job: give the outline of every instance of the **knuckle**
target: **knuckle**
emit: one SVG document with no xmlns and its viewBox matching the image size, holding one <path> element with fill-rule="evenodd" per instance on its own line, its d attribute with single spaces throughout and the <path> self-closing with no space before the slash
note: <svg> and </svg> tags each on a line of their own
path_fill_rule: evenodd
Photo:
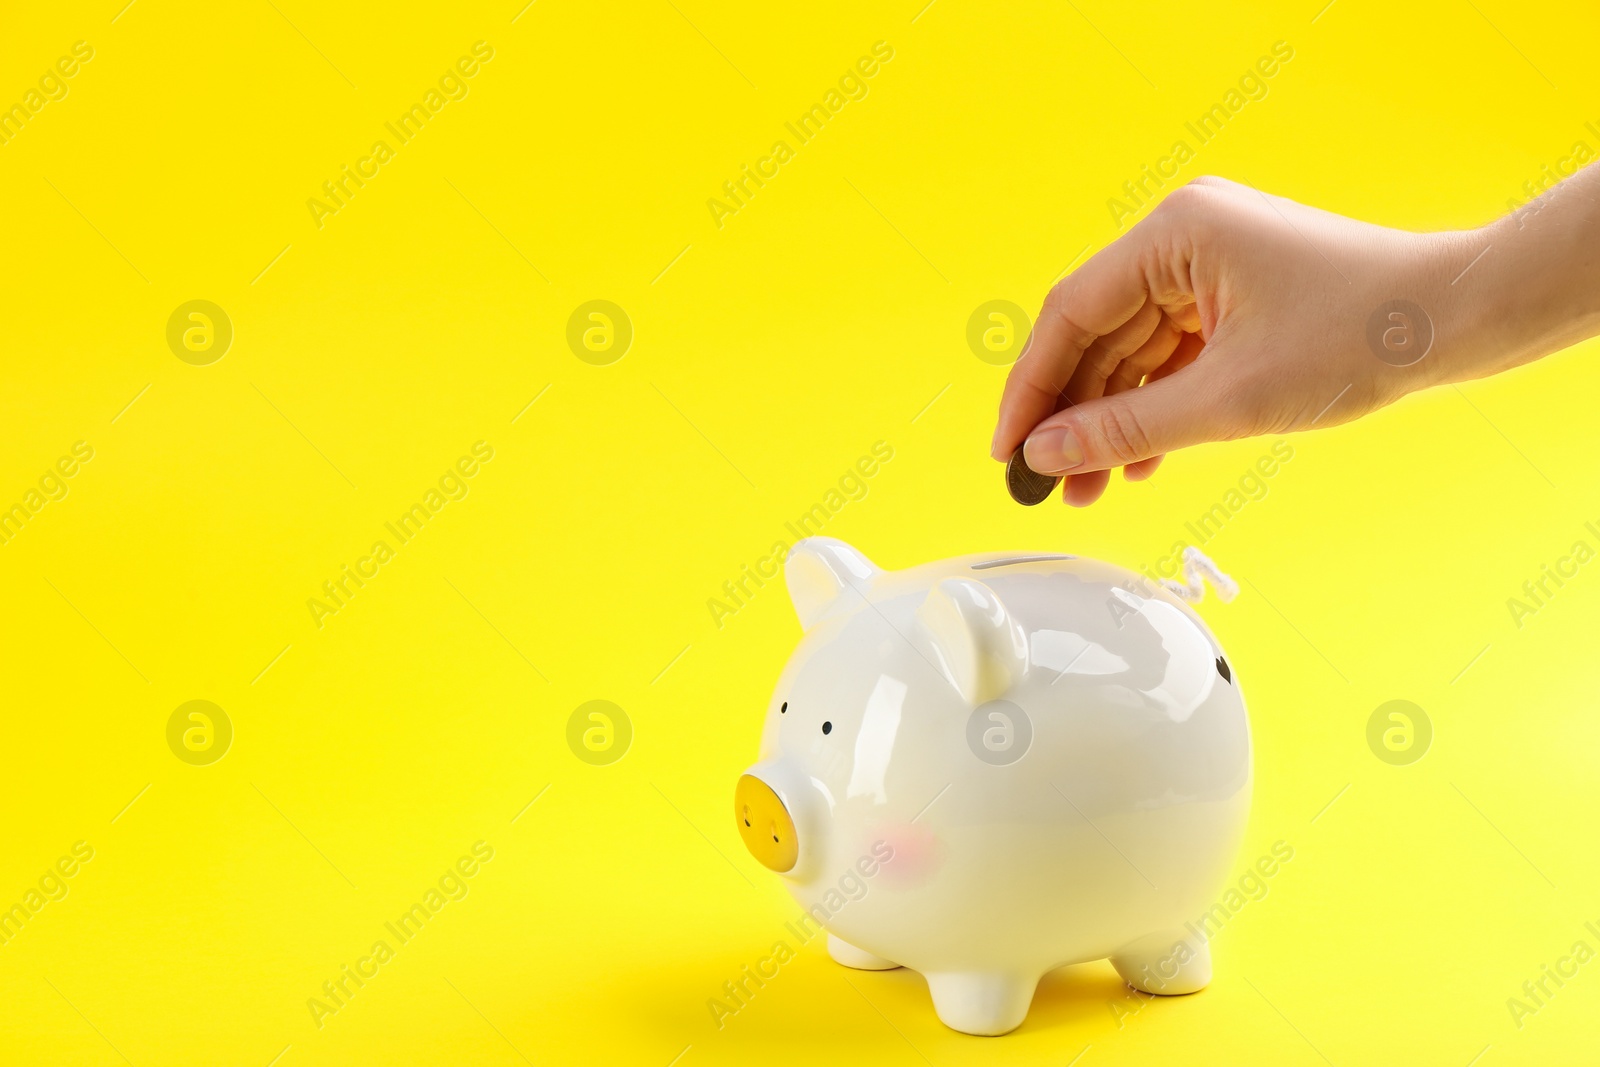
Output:
<svg viewBox="0 0 1600 1067">
<path fill-rule="evenodd" d="M 1108 453 L 1108 457 L 1120 463 L 1132 462 L 1151 455 L 1150 438 L 1137 413 L 1131 405 L 1109 398 L 1102 407 L 1097 422 L 1098 432 Z"/>
<path fill-rule="evenodd" d="M 1096 344 L 1085 353 L 1081 365 L 1088 376 L 1098 381 L 1103 381 L 1115 370 L 1122 361 L 1122 355 L 1103 344 Z"/>
<path fill-rule="evenodd" d="M 1149 347 L 1133 354 L 1123 361 L 1120 369 L 1140 380 L 1163 365 L 1171 355 L 1176 344 L 1169 346 Z"/>
<path fill-rule="evenodd" d="M 1069 283 L 1071 275 L 1055 283 L 1049 290 L 1042 305 L 1045 312 L 1059 314 L 1063 313 L 1069 298 Z"/>
<path fill-rule="evenodd" d="M 1191 181 L 1173 190 L 1157 206 L 1155 211 L 1170 215 L 1188 212 L 1196 207 L 1196 202 L 1206 197 L 1205 188 Z"/>
<path fill-rule="evenodd" d="M 1072 318 L 1069 310 L 1073 289 L 1073 276 L 1070 275 L 1052 287 L 1045 298 L 1041 312 L 1041 318 L 1052 318 L 1063 332 L 1068 342 L 1081 350 L 1093 344 L 1096 336 L 1078 325 Z"/>
<path fill-rule="evenodd" d="M 1220 179 L 1197 178 L 1173 190 L 1153 210 L 1150 217 L 1171 225 L 1193 228 L 1214 218 L 1229 200 L 1224 187 L 1232 184 Z"/>
</svg>

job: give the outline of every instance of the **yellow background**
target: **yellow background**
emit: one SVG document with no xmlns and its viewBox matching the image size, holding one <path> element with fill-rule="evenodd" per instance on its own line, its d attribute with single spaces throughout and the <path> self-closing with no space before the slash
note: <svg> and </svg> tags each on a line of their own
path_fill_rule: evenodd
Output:
<svg viewBox="0 0 1600 1067">
<path fill-rule="evenodd" d="M 943 1029 L 916 974 L 843 972 L 814 941 L 721 1030 L 705 1003 L 781 936 L 794 904 L 740 847 L 728 806 L 798 625 L 776 584 L 717 629 L 705 605 L 879 439 L 895 456 L 827 527 L 889 568 L 996 548 L 1075 551 L 1134 567 L 1154 561 L 1268 449 L 1267 440 L 1196 449 L 1086 511 L 1012 505 L 986 452 L 1003 372 L 967 349 L 967 316 L 994 298 L 1035 308 L 1054 278 L 1117 234 L 1104 203 L 1281 39 L 1296 55 L 1180 176 L 1216 173 L 1372 222 L 1421 229 L 1481 224 L 1600 123 L 1592 7 L 1507 2 L 1194 4 L 827 2 L 771 11 L 709 0 L 369 5 L 104 0 L 90 5 L 13 5 L 0 38 L 0 103 L 18 99 L 78 39 L 96 54 L 0 153 L 6 215 L 0 503 L 16 501 L 79 439 L 96 454 L 0 554 L 4 631 L 1 905 L 17 900 L 80 839 L 96 854 L 0 954 L 0 1061 L 49 1064 L 636 1063 L 856 1062 L 893 1063 L 1572 1063 L 1596 1041 L 1600 963 L 1591 963 L 1519 1031 L 1505 1002 L 1600 920 L 1594 635 L 1600 630 L 1600 568 L 1587 568 L 1519 629 L 1505 603 L 1597 520 L 1593 343 L 1496 380 L 1414 397 L 1358 424 L 1293 439 L 1294 457 L 1206 548 L 1246 586 L 1236 603 L 1201 608 L 1228 649 L 1254 714 L 1256 799 L 1239 870 L 1282 839 L 1296 854 L 1216 939 L 1213 986 L 1118 1018 L 1126 992 L 1105 963 L 1051 974 L 1019 1032 L 991 1041 Z M 317 629 L 305 604 L 480 439 L 495 459 L 339 613 Z M 705 204 L 880 39 L 896 54 L 828 127 L 719 230 Z M 479 839 L 496 849 L 469 886 L 319 1030 L 306 1004 Z M 495 59 L 319 230 L 305 204 L 481 39 Z M 1367 716 L 1396 697 L 1426 708 L 1436 736 L 1420 763 L 1388 767 L 1366 748 Z M 620 763 L 586 766 L 565 745 L 567 716 L 594 698 L 623 706 L 636 734 Z M 220 763 L 186 766 L 166 746 L 167 717 L 193 698 L 225 708 L 237 735 Z M 626 308 L 636 339 L 619 363 L 591 367 L 565 344 L 572 309 L 598 297 Z M 191 367 L 166 347 L 167 316 L 191 298 L 223 306 L 236 336 L 219 363 Z"/>
</svg>

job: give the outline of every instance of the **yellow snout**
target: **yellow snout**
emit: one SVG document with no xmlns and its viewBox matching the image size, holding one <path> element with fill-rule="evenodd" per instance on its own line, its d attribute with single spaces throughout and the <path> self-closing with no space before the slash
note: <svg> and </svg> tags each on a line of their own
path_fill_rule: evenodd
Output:
<svg viewBox="0 0 1600 1067">
<path fill-rule="evenodd" d="M 763 781 L 753 775 L 745 774 L 737 782 L 735 794 L 735 815 L 740 835 L 751 854 L 767 868 L 780 873 L 788 871 L 794 867 L 798 856 L 797 832 L 788 810 L 776 792 Z"/>
</svg>

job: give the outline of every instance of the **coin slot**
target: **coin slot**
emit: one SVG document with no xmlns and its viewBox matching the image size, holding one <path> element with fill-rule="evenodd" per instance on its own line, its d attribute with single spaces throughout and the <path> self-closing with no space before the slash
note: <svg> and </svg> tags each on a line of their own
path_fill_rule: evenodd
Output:
<svg viewBox="0 0 1600 1067">
<path fill-rule="evenodd" d="M 1077 559 L 1071 555 L 1044 554 L 1013 557 L 985 561 L 971 565 L 972 570 L 981 570 L 1026 563 Z"/>
</svg>

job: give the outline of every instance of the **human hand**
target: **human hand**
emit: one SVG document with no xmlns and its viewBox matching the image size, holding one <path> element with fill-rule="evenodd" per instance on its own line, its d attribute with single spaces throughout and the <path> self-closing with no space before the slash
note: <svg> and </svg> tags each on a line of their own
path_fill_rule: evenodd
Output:
<svg viewBox="0 0 1600 1067">
<path fill-rule="evenodd" d="M 1105 491 L 1111 467 L 1122 466 L 1131 481 L 1149 477 L 1166 452 L 1199 443 L 1342 424 L 1425 386 L 1480 376 L 1541 354 L 1531 338 L 1539 329 L 1513 323 L 1505 301 L 1488 295 L 1501 264 L 1514 263 L 1537 236 L 1507 229 L 1417 234 L 1362 223 L 1209 176 L 1175 190 L 1141 222 L 1051 289 L 1028 345 L 1007 379 L 992 447 L 994 459 L 1005 461 L 1026 438 L 1024 457 L 1034 471 L 1065 476 L 1063 497 L 1078 507 L 1094 502 Z M 1399 298 L 1425 309 L 1421 321 L 1378 319 L 1388 348 L 1369 345 L 1369 322 L 1384 304 Z M 1494 265 L 1474 261 L 1496 240 L 1503 246 Z"/>
</svg>

